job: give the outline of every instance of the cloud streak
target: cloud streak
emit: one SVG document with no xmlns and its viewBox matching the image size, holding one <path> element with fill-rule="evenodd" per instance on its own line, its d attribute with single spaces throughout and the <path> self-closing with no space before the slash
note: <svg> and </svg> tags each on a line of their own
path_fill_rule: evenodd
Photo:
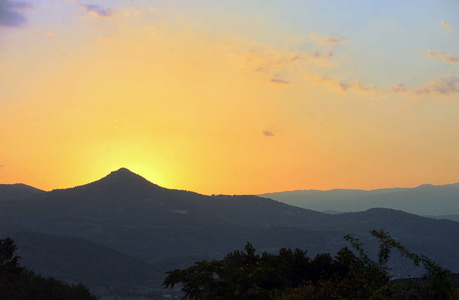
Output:
<svg viewBox="0 0 459 300">
<path fill-rule="evenodd" d="M 110 9 L 103 8 L 98 5 L 94 4 L 81 4 L 80 2 L 79 6 L 84 8 L 90 15 L 97 17 L 110 17 L 114 15 L 113 11 Z"/>
<path fill-rule="evenodd" d="M 446 53 L 442 52 L 438 50 L 436 51 L 431 50 L 427 50 L 427 54 L 431 57 L 434 58 L 438 57 L 443 61 L 447 63 L 452 63 L 454 64 L 459 63 L 459 57 L 452 55 L 454 54 Z"/>
<path fill-rule="evenodd" d="M 264 130 L 263 133 L 264 136 L 271 137 L 275 136 L 275 135 L 272 131 L 268 130 Z"/>
<path fill-rule="evenodd" d="M 269 81 L 272 83 L 285 85 L 289 85 L 291 83 L 282 79 L 279 79 L 273 78 Z"/>
<path fill-rule="evenodd" d="M 285 75 L 291 78 L 297 73 L 305 74 L 312 84 L 323 85 L 327 88 L 336 92 L 345 93 L 351 92 L 369 96 L 373 98 L 377 97 L 384 93 L 374 85 L 366 85 L 357 79 L 352 81 L 332 78 L 320 75 L 315 72 L 310 72 L 307 65 L 314 64 L 320 67 L 330 66 L 330 61 L 334 55 L 334 50 L 343 43 L 347 41 L 347 38 L 337 38 L 330 36 L 323 37 L 321 38 L 315 34 L 311 34 L 310 39 L 325 49 L 317 51 L 280 51 L 271 47 L 267 47 L 262 51 L 249 50 L 246 54 L 245 59 L 245 64 L 249 69 L 269 75 L 269 82 L 273 84 L 284 85 L 289 85 L 292 83 L 283 78 Z M 402 90 L 401 85 L 397 89 Z"/>
<path fill-rule="evenodd" d="M 26 24 L 27 20 L 25 16 L 21 12 L 24 10 L 32 8 L 30 4 L 20 1 L 0 0 L 0 27 L 13 27 L 18 28 L 22 27 Z"/>
<path fill-rule="evenodd" d="M 246 57 L 246 64 L 253 70 L 261 72 L 266 72 L 274 68 L 278 68 L 298 62 L 300 59 L 301 53 L 297 52 L 281 52 L 273 50 L 268 53 L 263 53 L 252 50 L 248 50 Z"/>
<path fill-rule="evenodd" d="M 426 84 L 415 90 L 415 95 L 422 96 L 431 95 L 450 96 L 459 93 L 459 77 L 454 76 L 450 75 L 445 77 L 439 77 L 430 83 Z"/>
<path fill-rule="evenodd" d="M 405 93 L 409 90 L 408 86 L 405 84 L 399 83 L 397 84 L 389 87 L 393 93 L 401 93 L 399 94 Z"/>
<path fill-rule="evenodd" d="M 374 98 L 378 96 L 382 93 L 375 85 L 370 86 L 370 87 L 363 85 L 360 81 L 356 80 L 355 81 L 339 80 L 314 74 L 307 74 L 312 83 L 320 85 L 325 85 L 331 90 L 338 92 L 344 93 L 353 91 L 352 92 L 368 95 Z"/>
<path fill-rule="evenodd" d="M 326 38 L 320 39 L 318 40 L 318 44 L 322 46 L 328 45 L 332 45 L 335 46 L 343 43 L 348 39 L 346 38 L 336 38 L 329 36 L 324 37 Z M 318 38 L 314 35 L 310 35 L 313 40 Z"/>
<path fill-rule="evenodd" d="M 318 65 L 325 66 L 329 64 L 329 60 L 334 54 L 334 50 L 340 45 L 345 42 L 348 38 L 335 38 L 327 35 L 325 38 L 319 38 L 316 34 L 311 34 L 310 37 L 312 40 L 316 41 L 318 45 L 327 47 L 326 51 L 321 50 L 319 51 L 280 51 L 275 49 L 269 48 L 263 51 L 249 50 L 246 55 L 246 64 L 252 69 L 256 71 L 265 72 L 269 69 L 282 67 L 296 63 L 314 63 Z"/>
<path fill-rule="evenodd" d="M 454 30 L 454 28 L 450 25 L 443 19 L 441 22 L 441 24 L 444 30 L 448 32 L 450 32 Z"/>
<path fill-rule="evenodd" d="M 336 38 L 328 35 L 324 38 L 319 38 L 317 34 L 311 34 L 310 37 L 311 40 L 316 41 L 318 45 L 323 46 L 328 46 L 328 50 L 325 54 L 321 54 L 321 56 L 332 57 L 334 54 L 334 50 L 342 44 L 346 42 L 347 38 Z M 319 53 L 321 52 L 316 52 Z"/>
</svg>

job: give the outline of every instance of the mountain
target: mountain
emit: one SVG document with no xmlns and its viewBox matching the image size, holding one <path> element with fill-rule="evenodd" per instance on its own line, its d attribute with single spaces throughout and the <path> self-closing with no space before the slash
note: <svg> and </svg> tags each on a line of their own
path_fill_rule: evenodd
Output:
<svg viewBox="0 0 459 300">
<path fill-rule="evenodd" d="M 457 222 L 459 222 L 459 215 L 453 215 L 447 214 L 449 215 L 443 215 L 427 216 L 428 217 L 429 217 L 437 219 L 444 219 L 451 220 Z"/>
<path fill-rule="evenodd" d="M 308 190 L 292 191 L 259 195 L 259 196 L 273 199 L 288 204 L 304 208 L 320 211 L 330 211 L 351 212 L 364 211 L 371 208 L 379 207 L 400 210 L 420 215 L 431 216 L 441 215 L 447 218 L 447 215 L 459 215 L 459 183 L 455 184 L 443 185 L 436 186 L 427 184 L 414 188 L 404 188 L 382 189 L 368 191 L 360 190 L 332 190 L 328 191 Z"/>
<path fill-rule="evenodd" d="M 32 231 L 60 236 L 74 236 L 86 239 L 148 261 L 156 261 L 174 256 L 209 253 L 232 250 L 235 245 L 243 244 L 259 231 L 272 226 L 289 226 L 303 222 L 308 222 L 329 217 L 321 213 L 302 209 L 254 196 L 206 196 L 191 192 L 162 188 L 125 169 L 121 169 L 93 183 L 69 189 L 57 190 L 19 201 L 5 201 L 0 204 L 0 227 L 5 231 Z"/>
<path fill-rule="evenodd" d="M 162 282 L 162 274 L 158 274 L 153 266 L 141 260 L 85 240 L 80 238 L 70 237 L 59 237 L 28 232 L 16 232 L 10 234 L 19 250 L 15 254 L 21 257 L 20 264 L 46 277 L 51 276 L 72 284 L 82 283 L 92 291 L 96 292 L 100 297 L 114 293 L 129 293 L 139 287 L 149 291 L 151 287 Z"/>
<path fill-rule="evenodd" d="M 36 188 L 23 184 L 0 184 L 0 201 L 16 199 L 22 199 L 45 193 L 45 191 Z"/>
<path fill-rule="evenodd" d="M 39 242 L 43 244 L 56 245 L 49 248 L 44 246 L 32 251 L 40 254 L 33 257 L 35 267 L 48 265 L 47 274 L 59 275 L 67 280 L 86 280 L 83 273 L 63 268 L 66 264 L 70 266 L 76 257 L 88 257 L 87 253 L 95 253 L 94 259 L 100 263 L 96 268 L 102 272 L 114 272 L 112 263 L 101 258 L 105 255 L 115 257 L 115 252 L 137 260 L 139 266 L 148 263 L 154 270 L 153 279 L 163 277 L 165 271 L 180 267 L 185 267 L 200 259 L 220 259 L 227 253 L 236 249 L 242 249 L 247 242 L 251 242 L 259 251 L 276 251 L 283 247 L 307 249 L 310 256 L 325 252 L 334 252 L 347 245 L 342 236 L 351 234 L 362 240 L 372 251 L 377 252 L 377 243 L 368 235 L 368 230 L 383 228 L 412 251 L 428 255 L 440 264 L 455 271 L 459 271 L 459 258 L 456 251 L 459 246 L 459 223 L 422 217 L 396 210 L 379 208 L 363 212 L 332 215 L 293 206 L 257 196 L 207 196 L 187 191 L 162 188 L 123 168 L 95 182 L 69 189 L 54 190 L 24 199 L 0 201 L 0 235 L 5 236 L 25 232 L 18 248 L 39 244 L 34 235 L 41 236 L 40 240 L 52 239 L 60 242 Z M 393 275 L 398 277 L 421 272 L 400 257 L 395 257 Z M 158 279 L 152 283 L 151 290 L 161 293 L 161 288 Z M 148 290 L 143 284 L 132 284 L 137 287 L 136 294 Z M 129 276 L 130 272 L 126 265 L 120 264 L 119 271 Z M 46 263 L 50 259 L 60 262 L 54 265 Z M 67 245 L 62 249 L 58 247 L 59 243 Z M 122 295 L 109 289 L 115 295 Z"/>
</svg>

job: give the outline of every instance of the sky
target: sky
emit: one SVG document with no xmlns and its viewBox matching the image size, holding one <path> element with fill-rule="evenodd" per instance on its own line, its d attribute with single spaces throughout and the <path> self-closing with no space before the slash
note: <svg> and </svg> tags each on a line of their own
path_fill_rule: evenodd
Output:
<svg viewBox="0 0 459 300">
<path fill-rule="evenodd" d="M 456 0 L 379 1 L 240 0 L 87 0 L 0 0 L 0 184 L 23 183 L 45 190 L 78 186 L 98 179 L 123 166 L 163 187 L 195 191 L 204 194 L 254 194 L 303 189 L 370 189 L 394 187 L 413 187 L 423 184 L 446 184 L 459 182 L 459 4 Z"/>
</svg>

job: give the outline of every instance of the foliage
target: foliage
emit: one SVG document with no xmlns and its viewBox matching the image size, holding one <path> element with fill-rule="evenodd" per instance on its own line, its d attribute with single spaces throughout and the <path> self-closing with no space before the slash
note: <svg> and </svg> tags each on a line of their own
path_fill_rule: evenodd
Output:
<svg viewBox="0 0 459 300">
<path fill-rule="evenodd" d="M 11 299 L 13 296 L 13 291 L 18 289 L 18 280 L 22 270 L 18 263 L 20 257 L 14 256 L 14 252 L 17 248 L 11 238 L 4 239 L 0 239 L 0 293 L 1 299 Z"/>
<path fill-rule="evenodd" d="M 385 249 L 384 252 L 387 257 L 386 262 L 389 256 L 390 249 L 394 248 L 399 251 L 401 255 L 410 259 L 418 266 L 422 265 L 426 271 L 424 278 L 428 283 L 425 285 L 419 285 L 414 287 L 410 286 L 409 289 L 415 289 L 418 295 L 420 295 L 427 299 L 458 299 L 459 295 L 455 285 L 451 278 L 451 271 L 438 265 L 425 255 L 419 255 L 411 252 L 398 242 L 393 239 L 385 232 L 381 230 L 379 231 L 373 230 L 369 232 L 378 239 L 380 244 L 380 253 L 382 252 L 381 248 Z"/>
<path fill-rule="evenodd" d="M 48 277 L 46 278 L 36 274 L 29 270 L 24 269 L 20 276 L 19 287 L 15 294 L 14 300 L 23 300 L 27 299 L 42 300 L 60 299 L 65 300 L 77 300 L 81 299 L 94 300 L 98 298 L 92 296 L 87 288 L 81 284 L 74 286 L 70 286 L 52 277 Z"/>
<path fill-rule="evenodd" d="M 209 261 L 198 261 L 192 266 L 183 270 L 177 269 L 168 272 L 163 284 L 165 288 L 172 288 L 178 284 L 182 284 L 182 290 L 185 294 L 184 299 L 279 299 L 283 300 L 318 299 L 457 299 L 458 295 L 454 284 L 451 280 L 451 272 L 439 266 L 425 256 L 412 253 L 382 230 L 369 232 L 380 241 L 377 261 L 372 260 L 359 240 L 347 234 L 345 238 L 353 248 L 344 247 L 333 257 L 328 253 L 318 254 L 313 260 L 307 256 L 307 252 L 299 249 L 294 250 L 282 248 L 277 255 L 265 252 L 260 255 L 256 254 L 254 247 L 249 243 L 245 246 L 245 252 L 237 250 L 227 255 L 221 260 Z M 387 263 L 394 248 L 404 256 L 410 258 L 417 265 L 423 265 L 426 270 L 423 284 L 412 282 L 391 283 Z"/>
<path fill-rule="evenodd" d="M 10 237 L 5 239 L 0 239 L 0 299 L 5 300 L 24 300 L 28 299 L 41 300 L 96 300 L 97 298 L 92 296 L 87 288 L 81 284 L 74 286 L 70 286 L 52 277 L 45 278 L 19 265 L 18 261 L 20 257 L 14 256 L 14 252 L 17 248 Z"/>
</svg>

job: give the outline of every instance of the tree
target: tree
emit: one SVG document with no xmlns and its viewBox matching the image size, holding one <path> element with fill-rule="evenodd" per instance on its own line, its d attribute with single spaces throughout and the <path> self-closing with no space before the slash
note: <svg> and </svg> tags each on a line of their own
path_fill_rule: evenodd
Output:
<svg viewBox="0 0 459 300">
<path fill-rule="evenodd" d="M 14 252 L 15 252 L 17 248 L 14 244 L 14 242 L 10 237 L 5 239 L 0 239 L 0 291 L 1 299 L 11 299 L 14 295 L 14 291 L 18 289 L 18 280 L 21 273 L 22 269 L 18 264 L 19 256 L 14 256 Z"/>
<path fill-rule="evenodd" d="M 348 235 L 344 238 L 350 243 L 352 249 L 344 247 L 333 257 L 328 253 L 319 254 L 312 260 L 307 256 L 307 252 L 302 250 L 281 249 L 277 255 L 264 252 L 258 256 L 253 246 L 249 242 L 245 247 L 245 252 L 238 250 L 228 254 L 221 260 L 196 262 L 193 266 L 182 270 L 178 269 L 168 272 L 163 284 L 165 288 L 171 288 L 178 284 L 182 284 L 182 290 L 185 294 L 184 299 L 317 299 L 446 299 L 457 299 L 458 295 L 454 284 L 451 280 L 451 272 L 439 266 L 427 257 L 412 253 L 382 230 L 369 232 L 380 241 L 377 262 L 371 259 L 358 239 Z M 418 265 L 422 264 L 426 268 L 425 284 L 418 284 L 414 282 L 405 282 L 394 284 L 390 282 L 388 262 L 392 249 L 398 250 L 402 255 L 411 259 Z"/>
<path fill-rule="evenodd" d="M 405 292 L 408 290 L 415 290 L 417 294 L 426 299 L 459 299 L 459 294 L 455 284 L 451 279 L 451 271 L 438 265 L 431 259 L 424 255 L 419 255 L 409 251 L 402 245 L 389 236 L 389 234 L 382 230 L 373 230 L 369 232 L 379 240 L 380 248 L 378 259 L 383 262 L 384 266 L 387 262 L 391 249 L 395 248 L 402 256 L 411 259 L 416 266 L 422 265 L 426 271 L 425 275 L 422 277 L 428 284 L 418 285 L 409 284 L 406 288 L 402 286 L 398 287 Z"/>
<path fill-rule="evenodd" d="M 26 300 L 30 299 L 39 300 L 97 300 L 97 298 L 90 294 L 89 290 L 81 284 L 74 286 L 70 286 L 52 277 L 46 278 L 36 274 L 32 271 L 20 266 L 18 261 L 21 257 L 13 255 L 17 248 L 11 238 L 0 239 L 0 299 L 5 300 Z"/>
</svg>

